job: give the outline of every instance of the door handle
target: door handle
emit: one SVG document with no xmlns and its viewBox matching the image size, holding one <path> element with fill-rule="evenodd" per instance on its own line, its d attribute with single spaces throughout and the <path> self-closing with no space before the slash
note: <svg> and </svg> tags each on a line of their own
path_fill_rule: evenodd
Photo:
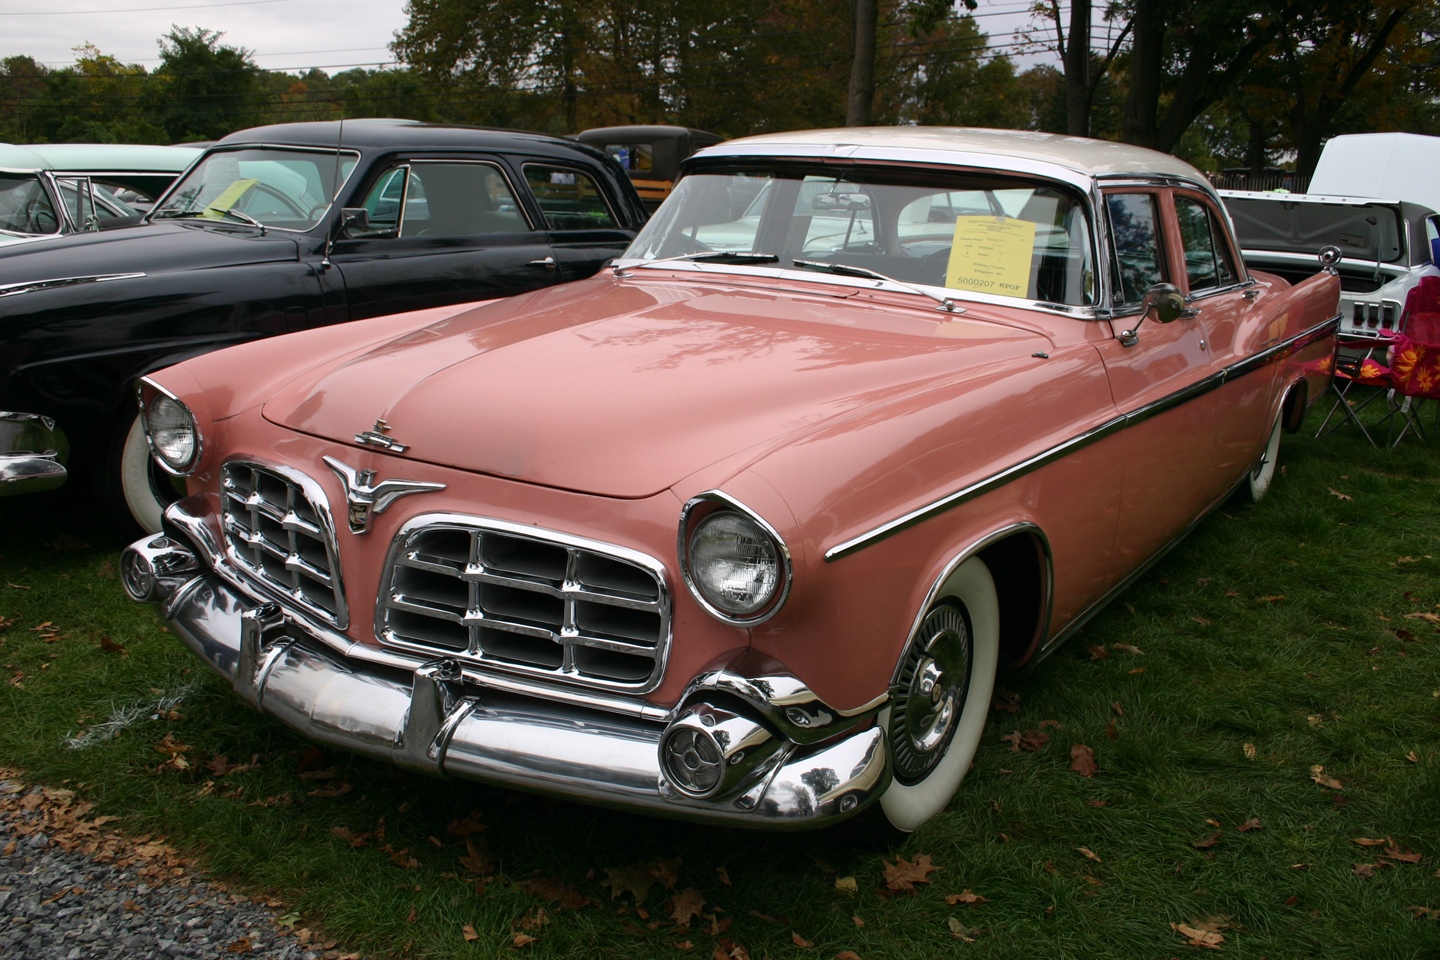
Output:
<svg viewBox="0 0 1440 960">
<path fill-rule="evenodd" d="M 1245 290 L 1242 295 L 1246 300 L 1253 302 L 1258 297 L 1259 293 L 1258 288 L 1253 288 Z"/>
<path fill-rule="evenodd" d="M 538 265 L 551 269 L 555 268 L 556 264 L 555 258 L 552 256 L 548 256 L 544 258 L 530 261 L 527 265 Z"/>
</svg>

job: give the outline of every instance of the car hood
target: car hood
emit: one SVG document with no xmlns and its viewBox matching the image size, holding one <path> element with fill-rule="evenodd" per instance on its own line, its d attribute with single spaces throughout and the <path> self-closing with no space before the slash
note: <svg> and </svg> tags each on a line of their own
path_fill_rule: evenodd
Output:
<svg viewBox="0 0 1440 960">
<path fill-rule="evenodd" d="M 758 456 L 771 446 L 837 416 L 881 409 L 887 402 L 967 377 L 1043 348 L 1047 339 L 997 320 L 945 316 L 907 303 L 833 295 L 721 285 L 714 282 L 616 282 L 601 277 L 500 301 L 431 324 L 354 356 L 321 365 L 281 387 L 265 404 L 263 416 L 280 426 L 350 444 L 380 418 L 407 458 L 598 495 L 629 498 L 653 495 L 712 463 L 753 448 Z"/>
<path fill-rule="evenodd" d="M 0 246 L 0 285 L 47 279 L 135 272 L 154 273 L 292 260 L 297 258 L 299 247 L 292 237 L 269 230 L 263 237 L 255 229 L 189 225 L 177 221 L 137 225 L 114 230 L 38 238 L 44 242 L 23 242 Z"/>
</svg>

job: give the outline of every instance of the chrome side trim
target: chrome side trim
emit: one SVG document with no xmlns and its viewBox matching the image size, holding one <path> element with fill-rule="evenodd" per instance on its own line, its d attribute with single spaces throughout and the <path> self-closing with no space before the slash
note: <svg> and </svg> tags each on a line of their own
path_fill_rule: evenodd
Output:
<svg viewBox="0 0 1440 960">
<path fill-rule="evenodd" d="M 142 272 L 123 273 L 55 278 L 43 280 L 22 282 L 0 285 L 0 298 L 41 290 L 128 279 L 145 278 L 146 274 Z"/>
<path fill-rule="evenodd" d="M 832 562 L 849 555 L 993 490 L 1119 431 L 1128 425 L 1126 415 L 1113 418 L 1075 437 L 1040 452 L 1024 460 L 831 548 L 824 553 L 825 562 Z M 1168 397 L 1158 403 L 1171 402 Z"/>
<path fill-rule="evenodd" d="M 1280 360 L 1305 346 L 1331 335 L 1339 326 L 1342 317 L 1338 314 L 1328 320 L 1204 378 L 1180 390 L 1115 418 L 965 487 L 830 548 L 823 554 L 826 563 L 840 559 L 993 490 L 1120 430 L 1135 425 L 1220 387 L 1226 382 Z"/>
<path fill-rule="evenodd" d="M 692 598 L 713 617 L 725 623 L 738 626 L 753 626 L 763 623 L 775 615 L 786 604 L 793 580 L 793 566 L 790 552 L 784 540 L 775 528 L 754 510 L 720 490 L 716 489 L 696 495 L 686 502 L 681 511 L 677 533 L 677 556 L 682 579 Z M 720 503 L 743 514 L 758 524 L 772 539 L 778 548 L 782 565 L 782 580 L 776 598 L 757 615 L 747 618 L 734 617 L 721 611 L 710 603 L 692 580 L 689 569 L 688 549 L 689 517 L 694 508 L 703 503 Z"/>
</svg>

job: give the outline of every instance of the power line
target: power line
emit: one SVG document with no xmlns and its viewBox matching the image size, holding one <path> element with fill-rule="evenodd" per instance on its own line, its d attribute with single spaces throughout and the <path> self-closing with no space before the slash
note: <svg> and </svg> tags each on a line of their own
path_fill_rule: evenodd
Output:
<svg viewBox="0 0 1440 960">
<path fill-rule="evenodd" d="M 0 12 L 0 16 L 53 16 L 122 14 L 215 8 L 232 6 L 255 5 L 289 2 L 296 2 L 296 0 L 228 0 L 228 2 L 182 6 L 175 6 L 125 9 L 121 10 L 95 10 Z"/>
</svg>

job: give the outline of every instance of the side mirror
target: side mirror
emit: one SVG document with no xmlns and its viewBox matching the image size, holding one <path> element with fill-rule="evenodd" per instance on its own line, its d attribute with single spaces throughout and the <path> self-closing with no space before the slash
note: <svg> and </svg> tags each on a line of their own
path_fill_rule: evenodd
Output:
<svg viewBox="0 0 1440 960">
<path fill-rule="evenodd" d="M 1142 318 L 1152 316 L 1158 322 L 1167 324 L 1181 318 L 1185 312 L 1184 296 L 1176 286 L 1166 283 L 1156 283 L 1148 289 L 1142 300 Z"/>
<path fill-rule="evenodd" d="M 342 208 L 342 231 L 348 234 L 362 234 L 370 231 L 369 218 L 369 211 L 363 207 L 358 208 Z"/>
<path fill-rule="evenodd" d="M 1156 322 L 1167 324 L 1179 319 L 1191 319 L 1197 316 L 1197 311 L 1186 307 L 1183 293 L 1174 285 L 1162 282 L 1152 285 L 1146 292 L 1141 303 L 1141 314 L 1131 329 L 1120 334 L 1118 339 L 1125 348 L 1138 344 L 1138 327 L 1146 318 L 1153 318 Z"/>
</svg>

